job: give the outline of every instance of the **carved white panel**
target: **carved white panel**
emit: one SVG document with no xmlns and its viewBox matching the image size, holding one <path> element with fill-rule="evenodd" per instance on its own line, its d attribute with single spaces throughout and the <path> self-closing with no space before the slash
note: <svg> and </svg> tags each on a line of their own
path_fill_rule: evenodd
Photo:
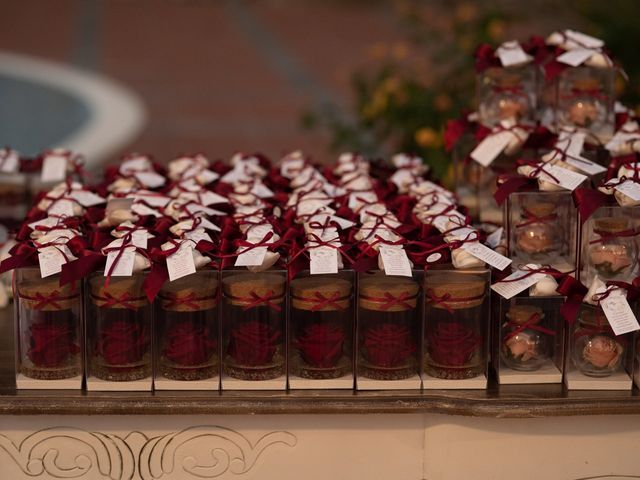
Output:
<svg viewBox="0 0 640 480">
<path fill-rule="evenodd" d="M 308 415 L 246 416 L 96 416 L 81 417 L 49 416 L 0 417 L 0 479 L 44 478 L 115 479 L 145 480 L 222 478 L 226 479 L 259 480 L 274 478 L 281 480 L 318 480 L 350 478 L 420 480 L 423 468 L 423 415 Z"/>
<path fill-rule="evenodd" d="M 584 416 L 534 419 L 505 419 L 426 415 L 424 478 L 428 480 L 447 480 L 451 479 L 534 480 L 544 479 L 563 480 L 611 480 L 640 478 L 640 416 Z"/>
</svg>

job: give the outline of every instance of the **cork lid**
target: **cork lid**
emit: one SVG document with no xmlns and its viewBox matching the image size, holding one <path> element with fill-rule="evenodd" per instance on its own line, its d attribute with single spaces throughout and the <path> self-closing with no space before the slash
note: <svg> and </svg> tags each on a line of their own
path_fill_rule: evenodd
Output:
<svg viewBox="0 0 640 480">
<path fill-rule="evenodd" d="M 596 78 L 580 78 L 582 79 L 577 79 L 572 82 L 572 88 L 581 91 L 588 91 L 599 90 L 601 86 L 600 81 Z"/>
<path fill-rule="evenodd" d="M 623 231 L 629 228 L 629 219 L 622 217 L 603 217 L 595 220 L 595 230 L 597 230 L 608 233 L 615 233 Z"/>
<path fill-rule="evenodd" d="M 159 295 L 160 303 L 163 310 L 182 312 L 200 311 L 204 310 L 213 309 L 217 303 L 217 293 L 218 281 L 212 274 L 205 277 L 196 275 L 191 275 L 169 283 L 164 285 Z"/>
<path fill-rule="evenodd" d="M 579 324 L 606 328 L 609 327 L 609 323 L 604 313 L 601 308 L 583 308 L 579 317 Z"/>
<path fill-rule="evenodd" d="M 533 204 L 525 206 L 525 210 L 529 212 L 533 215 L 537 217 L 542 217 L 550 215 L 554 213 L 556 209 L 556 204 L 549 202 L 541 202 Z"/>
<path fill-rule="evenodd" d="M 271 273 L 241 273 L 243 274 L 232 275 L 227 277 L 222 280 L 223 291 L 232 305 L 243 306 L 263 306 L 271 304 L 278 304 L 283 302 L 285 290 L 285 277 L 283 276 Z"/>
<path fill-rule="evenodd" d="M 93 303 L 99 307 L 105 308 L 122 309 L 137 309 L 146 306 L 148 302 L 146 295 L 142 288 L 144 276 L 140 275 L 136 275 L 129 277 L 111 277 L 108 287 L 104 287 L 106 278 L 102 276 L 94 276 L 90 281 L 91 298 Z"/>
<path fill-rule="evenodd" d="M 519 86 L 522 82 L 522 76 L 514 71 L 508 71 L 504 68 L 497 67 L 493 67 L 486 70 L 486 74 L 490 79 L 493 84 L 498 87 L 506 88 L 510 88 Z"/>
<path fill-rule="evenodd" d="M 385 276 L 380 275 L 365 278 L 360 281 L 359 296 L 359 304 L 361 308 L 369 310 L 391 312 L 407 311 L 415 308 L 417 304 L 417 299 L 419 288 L 419 284 L 410 278 Z"/>
<path fill-rule="evenodd" d="M 541 308 L 530 305 L 513 305 L 506 314 L 508 319 L 512 322 L 521 325 L 531 321 L 531 324 L 538 324 L 544 317 L 544 315 Z"/>
<path fill-rule="evenodd" d="M 70 310 L 74 304 L 77 304 L 80 294 L 79 287 L 76 285 L 74 290 L 71 283 L 60 287 L 58 276 L 43 278 L 34 278 L 20 282 L 17 287 L 21 305 L 30 310 L 51 311 Z"/>
<path fill-rule="evenodd" d="M 345 279 L 315 276 L 311 276 L 294 280 L 291 283 L 291 302 L 292 307 L 300 310 L 321 311 L 331 311 L 348 309 L 352 287 L 352 282 Z"/>
<path fill-rule="evenodd" d="M 442 274 L 428 277 L 425 282 L 426 301 L 436 308 L 447 309 L 463 309 L 475 307 L 482 304 L 485 296 L 486 282 L 482 277 L 474 275 L 468 275 L 463 278 L 457 275 Z"/>
</svg>

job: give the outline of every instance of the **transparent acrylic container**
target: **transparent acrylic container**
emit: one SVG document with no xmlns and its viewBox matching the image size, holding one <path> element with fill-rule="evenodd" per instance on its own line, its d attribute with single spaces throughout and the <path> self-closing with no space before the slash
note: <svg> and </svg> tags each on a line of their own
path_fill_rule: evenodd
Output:
<svg viewBox="0 0 640 480">
<path fill-rule="evenodd" d="M 638 236 L 635 232 L 640 228 L 640 207 L 630 207 L 609 206 L 601 207 L 583 224 L 582 231 L 581 280 L 585 285 L 590 285 L 596 275 L 603 281 L 622 281 L 631 282 L 638 274 L 638 263 L 639 255 Z"/>
<path fill-rule="evenodd" d="M 17 173 L 10 174 L 6 173 L 0 173 L 0 225 L 4 226 L 9 230 L 16 230 L 27 215 L 30 203 L 30 193 L 27 182 L 27 176 L 23 174 Z"/>
<path fill-rule="evenodd" d="M 218 389 L 220 364 L 219 357 L 218 288 L 218 271 L 206 269 L 165 284 L 159 294 L 156 304 L 156 359 L 155 389 Z"/>
<path fill-rule="evenodd" d="M 494 335 L 492 361 L 499 384 L 525 384 L 562 383 L 564 352 L 564 332 L 565 322 L 558 312 L 564 301 L 563 296 L 539 297 L 517 296 L 508 300 L 503 298 L 499 300 L 500 305 L 496 324 L 496 334 Z"/>
<path fill-rule="evenodd" d="M 97 272 L 89 276 L 87 288 L 88 295 L 87 314 L 87 390 L 151 390 L 153 382 L 152 370 L 153 362 L 152 348 L 153 340 L 153 307 L 148 300 L 142 286 L 146 274 L 138 273 L 128 277 L 111 277 L 109 284 L 105 285 L 105 278 L 102 272 Z"/>
<path fill-rule="evenodd" d="M 548 265 L 561 271 L 570 271 L 576 269 L 577 259 L 577 214 L 569 191 L 551 192 L 532 191 L 534 192 L 515 192 L 510 195 L 507 201 L 507 224 L 508 254 L 515 262 L 523 264 L 534 263 Z"/>
<path fill-rule="evenodd" d="M 478 112 L 481 123 L 490 128 L 494 127 L 504 120 L 514 120 L 518 123 L 532 123 L 535 119 L 537 104 L 537 68 L 533 63 L 521 66 L 507 67 L 490 67 L 477 75 Z"/>
<path fill-rule="evenodd" d="M 426 272 L 424 284 L 425 297 L 424 357 L 423 361 L 424 377 L 424 388 L 485 388 L 488 357 L 489 317 L 490 297 L 488 293 L 490 282 L 490 271 L 486 269 L 455 269 L 449 265 L 435 266 Z"/>
<path fill-rule="evenodd" d="M 222 346 L 223 368 L 222 389 L 286 389 L 286 353 L 285 330 L 287 310 L 286 285 L 286 271 L 277 270 L 260 273 L 251 273 L 244 270 L 222 271 L 222 314 L 223 342 Z"/>
<path fill-rule="evenodd" d="M 46 389 L 78 389 L 82 388 L 83 368 L 83 349 L 82 304 L 81 285 L 77 283 L 60 286 L 58 275 L 41 279 L 39 268 L 22 268 L 15 271 L 15 281 L 17 298 L 14 304 L 16 310 L 16 356 L 17 388 Z"/>
<path fill-rule="evenodd" d="M 572 327 L 569 337 L 569 347 L 566 380 L 569 389 L 618 390 L 629 390 L 633 387 L 630 375 L 633 366 L 634 348 L 634 333 L 615 335 L 608 322 L 601 308 L 584 304 L 581 309 L 578 318 Z"/>
<path fill-rule="evenodd" d="M 419 369 L 421 326 L 421 301 L 420 274 L 416 272 L 413 277 L 388 276 L 383 272 L 361 273 L 358 282 L 357 353 L 357 389 L 362 390 L 393 389 L 421 389 L 420 367 Z"/>
<path fill-rule="evenodd" d="M 305 271 L 290 283 L 290 302 L 291 308 L 289 334 L 289 385 L 291 389 L 304 388 L 353 388 L 353 357 L 354 319 L 353 296 L 355 279 L 352 271 L 341 271 L 337 274 L 319 275 L 310 275 Z"/>
<path fill-rule="evenodd" d="M 615 70 L 611 68 L 596 68 L 596 67 L 583 66 L 567 68 L 558 76 L 558 95 L 556 115 L 556 119 L 558 127 L 567 126 L 583 129 L 594 135 L 600 143 L 606 143 L 613 135 L 615 124 L 615 114 L 614 110 L 615 92 L 614 88 L 615 78 Z"/>
</svg>

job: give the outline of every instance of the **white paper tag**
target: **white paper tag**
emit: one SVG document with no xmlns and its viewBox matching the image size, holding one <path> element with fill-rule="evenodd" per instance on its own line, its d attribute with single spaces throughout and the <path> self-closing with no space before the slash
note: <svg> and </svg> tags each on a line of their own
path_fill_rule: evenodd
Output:
<svg viewBox="0 0 640 480">
<path fill-rule="evenodd" d="M 496 51 L 497 54 L 503 66 L 507 67 L 524 64 L 532 60 L 532 57 L 525 52 L 517 41 L 509 41 L 503 43 Z"/>
<path fill-rule="evenodd" d="M 9 174 L 17 172 L 19 167 L 19 154 L 15 150 L 9 149 L 2 149 L 0 152 L 0 172 Z"/>
<path fill-rule="evenodd" d="M 631 180 L 628 180 L 613 188 L 618 191 L 629 197 L 635 201 L 640 201 L 640 184 L 637 183 Z"/>
<path fill-rule="evenodd" d="M 199 221 L 198 226 L 209 230 L 217 231 L 221 231 L 221 229 L 216 225 L 211 222 L 205 218 L 204 217 L 200 217 Z"/>
<path fill-rule="evenodd" d="M 48 215 L 63 217 L 74 217 L 74 201 L 65 199 L 61 199 L 55 201 L 47 210 Z"/>
<path fill-rule="evenodd" d="M 245 253 L 240 253 L 236 259 L 234 266 L 261 266 L 268 250 L 267 246 L 262 246 L 253 248 Z"/>
<path fill-rule="evenodd" d="M 134 230 L 131 235 L 131 243 L 135 246 L 142 249 L 147 249 L 148 240 L 149 232 L 145 229 L 138 230 Z"/>
<path fill-rule="evenodd" d="M 544 169 L 539 176 L 544 180 L 557 185 L 568 190 L 572 191 L 579 187 L 588 177 L 586 176 L 555 165 L 550 165 L 548 164 L 544 166 Z"/>
<path fill-rule="evenodd" d="M 620 335 L 638 330 L 640 330 L 640 326 L 628 302 L 624 291 L 616 288 L 610 292 L 606 298 L 602 299 L 599 303 L 611 327 L 616 335 Z M 602 293 L 606 289 L 602 289 L 597 293 Z"/>
<path fill-rule="evenodd" d="M 184 238 L 192 241 L 196 246 L 200 240 L 204 240 L 209 242 L 213 242 L 212 238 L 201 228 L 191 231 L 185 232 Z"/>
<path fill-rule="evenodd" d="M 389 179 L 392 182 L 400 189 L 406 188 L 406 186 L 415 182 L 416 175 L 415 177 L 408 169 L 397 170 Z"/>
<path fill-rule="evenodd" d="M 478 242 L 464 243 L 461 248 L 468 252 L 472 255 L 497 269 L 501 271 L 505 269 L 508 265 L 512 263 L 512 260 L 494 251 Z"/>
<path fill-rule="evenodd" d="M 122 162 L 119 168 L 119 172 L 125 175 L 129 174 L 136 171 L 142 171 L 147 170 L 150 166 L 150 162 L 148 158 L 143 156 L 136 156 L 138 157 L 131 158 Z"/>
<path fill-rule="evenodd" d="M 412 276 L 411 265 L 406 253 L 404 249 L 395 247 L 385 246 L 380 246 L 379 252 L 381 256 L 384 269 L 386 275 L 406 276 L 410 277 Z"/>
<path fill-rule="evenodd" d="M 158 193 L 146 190 L 140 190 L 130 194 L 127 196 L 138 200 L 143 201 L 152 207 L 164 207 L 168 204 L 171 199 L 170 197 L 158 194 Z"/>
<path fill-rule="evenodd" d="M 334 248 L 326 246 L 319 247 L 309 249 L 310 261 L 310 274 L 333 274 L 338 273 L 338 251 Z"/>
<path fill-rule="evenodd" d="M 251 190 L 251 194 L 252 193 L 260 198 L 269 198 L 273 197 L 274 193 L 274 192 L 270 190 L 267 186 L 262 183 L 256 183 Z"/>
<path fill-rule="evenodd" d="M 572 157 L 566 157 L 565 162 L 573 166 L 590 175 L 597 175 L 607 171 L 606 168 L 590 160 L 580 156 L 576 156 Z"/>
<path fill-rule="evenodd" d="M 578 48 L 576 49 L 570 50 L 557 57 L 557 61 L 571 66 L 576 67 L 580 65 L 589 59 L 596 52 L 593 50 L 582 48 Z"/>
<path fill-rule="evenodd" d="M 64 181 L 66 177 L 68 160 L 66 156 L 50 154 L 45 156 L 42 167 L 41 176 L 41 181 L 46 183 L 51 182 L 57 182 Z"/>
<path fill-rule="evenodd" d="M 581 47 L 598 49 L 604 47 L 604 41 L 595 37 L 577 31 L 571 30 L 565 30 L 564 34 L 572 45 L 583 46 Z"/>
<path fill-rule="evenodd" d="M 89 191 L 83 190 L 72 190 L 68 196 L 73 198 L 84 207 L 89 207 L 105 203 L 107 200 L 94 193 Z"/>
<path fill-rule="evenodd" d="M 112 198 L 108 200 L 105 213 L 107 216 L 112 212 L 118 210 L 131 210 L 134 200 L 133 198 Z"/>
<path fill-rule="evenodd" d="M 372 191 L 365 191 L 363 192 L 354 192 L 349 195 L 348 206 L 351 210 L 356 210 L 364 204 L 372 203 L 378 201 L 377 195 Z"/>
<path fill-rule="evenodd" d="M 38 251 L 38 255 L 41 277 L 43 278 L 60 273 L 63 265 L 66 263 L 65 256 L 57 249 L 61 247 L 49 246 L 51 247 L 46 247 Z M 66 249 L 65 254 L 67 253 L 68 249 L 65 245 L 62 248 Z"/>
<path fill-rule="evenodd" d="M 499 227 L 493 232 L 487 236 L 486 241 L 487 245 L 491 248 L 495 249 L 500 243 L 503 235 L 504 229 L 503 227 Z"/>
<path fill-rule="evenodd" d="M 126 247 L 120 256 L 111 273 L 112 276 L 130 276 L 133 274 L 133 270 L 135 257 L 135 248 L 133 247 Z M 119 250 L 108 252 L 106 262 L 104 276 L 107 276 L 113 264 L 120 252 Z"/>
<path fill-rule="evenodd" d="M 525 277 L 529 273 L 525 270 L 517 270 L 505 278 L 504 281 L 497 282 L 491 286 L 491 289 L 506 299 L 510 299 L 520 293 L 534 285 L 545 277 L 545 273 L 535 273 Z M 527 267 L 531 269 L 538 269 L 542 266 L 534 264 L 528 264 Z"/>
<path fill-rule="evenodd" d="M 482 140 L 470 154 L 471 158 L 483 166 L 487 167 L 499 156 L 509 143 L 513 134 L 508 131 L 502 131 L 497 133 L 489 135 Z"/>
<path fill-rule="evenodd" d="M 34 230 L 39 226 L 43 226 L 50 229 L 60 224 L 61 220 L 59 218 L 55 217 L 47 217 L 45 218 L 29 224 L 28 225 L 29 227 Z"/>
<path fill-rule="evenodd" d="M 339 226 L 340 228 L 344 230 L 352 227 L 356 224 L 355 223 L 346 219 L 333 215 L 330 217 L 332 221 L 336 222 Z"/>
<path fill-rule="evenodd" d="M 141 203 L 134 203 L 131 207 L 131 211 L 137 215 L 142 216 L 146 216 L 150 215 L 159 218 L 163 216 L 161 213 Z"/>
<path fill-rule="evenodd" d="M 217 173 L 207 169 L 203 169 L 205 170 L 200 171 L 197 176 L 198 181 L 204 185 L 206 185 L 215 181 L 220 178 L 220 175 Z"/>
<path fill-rule="evenodd" d="M 196 269 L 193 257 L 193 251 L 192 246 L 186 243 L 182 243 L 177 251 L 171 255 L 167 257 L 166 262 L 170 281 L 174 281 L 180 278 L 187 276 L 196 272 Z"/>
<path fill-rule="evenodd" d="M 150 171 L 146 171 L 144 172 L 138 172 L 134 173 L 135 178 L 144 186 L 147 188 L 156 188 L 160 187 L 164 185 L 166 181 L 165 177 L 157 173 Z"/>
<path fill-rule="evenodd" d="M 208 206 L 214 204 L 229 203 L 228 199 L 214 192 L 210 191 L 205 191 L 199 195 L 200 201 L 203 205 Z"/>
</svg>

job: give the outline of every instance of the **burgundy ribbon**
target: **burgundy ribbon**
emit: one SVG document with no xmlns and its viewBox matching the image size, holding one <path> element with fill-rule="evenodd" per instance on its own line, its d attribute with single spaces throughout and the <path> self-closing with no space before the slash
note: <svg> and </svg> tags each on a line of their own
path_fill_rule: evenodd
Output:
<svg viewBox="0 0 640 480">
<path fill-rule="evenodd" d="M 541 326 L 536 323 L 540 320 L 540 315 L 537 313 L 533 313 L 527 321 L 521 324 L 514 321 L 507 322 L 503 327 L 515 327 L 515 329 L 506 335 L 503 340 L 505 342 L 514 337 L 522 332 L 527 329 L 533 330 L 552 336 L 556 335 L 555 331 Z"/>
<path fill-rule="evenodd" d="M 439 297 L 434 293 L 433 289 L 427 289 L 425 293 L 431 305 L 439 305 L 441 306 L 450 313 L 453 313 L 453 310 L 448 302 L 452 303 L 467 302 L 483 299 L 485 295 L 484 294 L 472 297 L 452 297 L 451 293 L 446 293 Z"/>
<path fill-rule="evenodd" d="M 584 297 L 588 290 L 580 281 L 569 275 L 562 279 L 556 291 L 566 297 L 564 304 L 560 307 L 560 312 L 564 319 L 571 325 L 574 321 L 579 311 Z"/>
<path fill-rule="evenodd" d="M 162 299 L 167 301 L 163 306 L 164 309 L 170 309 L 176 306 L 181 306 L 183 305 L 194 310 L 200 309 L 200 305 L 196 302 L 204 302 L 204 301 L 216 299 L 216 294 L 200 297 L 198 297 L 193 291 L 188 295 L 180 296 L 175 294 L 169 293 L 162 295 Z"/>
<path fill-rule="evenodd" d="M 278 312 L 282 311 L 282 308 L 278 305 L 273 303 L 272 300 L 276 300 L 280 299 L 285 295 L 275 295 L 273 291 L 270 290 L 263 296 L 258 295 L 255 291 L 249 291 L 249 297 L 238 297 L 230 296 L 229 298 L 233 300 L 245 303 L 247 304 L 243 306 L 243 310 L 247 310 L 258 306 L 265 305 L 269 307 Z"/>
<path fill-rule="evenodd" d="M 34 307 L 35 310 L 40 310 L 49 305 L 50 305 L 56 309 L 61 309 L 61 305 L 57 302 L 73 299 L 78 297 L 78 295 L 62 296 L 58 290 L 55 290 L 48 295 L 44 295 L 38 292 L 33 296 L 28 296 L 24 294 L 20 293 L 19 296 L 22 299 L 38 302 Z"/>
<path fill-rule="evenodd" d="M 360 298 L 369 301 L 377 303 L 381 303 L 380 308 L 381 310 L 386 311 L 395 306 L 400 306 L 406 309 L 410 309 L 414 308 L 406 301 L 416 299 L 417 295 L 412 295 L 408 292 L 401 292 L 397 297 L 388 292 L 385 292 L 383 297 L 373 297 L 362 295 L 360 295 Z"/>
<path fill-rule="evenodd" d="M 343 310 L 348 307 L 341 306 L 338 302 L 346 300 L 350 297 L 348 296 L 340 296 L 339 292 L 335 292 L 330 296 L 324 296 L 321 292 L 315 291 L 313 297 L 304 297 L 292 296 L 294 299 L 314 304 L 311 309 L 311 311 L 317 311 L 322 309 L 326 307 L 331 307 L 337 310 Z"/>
<path fill-rule="evenodd" d="M 572 197 L 580 216 L 581 225 L 585 223 L 597 209 L 604 205 L 608 202 L 610 196 L 603 193 L 598 190 L 595 190 L 587 188 L 577 188 L 572 193 Z"/>
<path fill-rule="evenodd" d="M 140 308 L 130 302 L 134 302 L 146 300 L 146 297 L 135 297 L 129 294 L 129 292 L 125 292 L 118 297 L 114 296 L 108 292 L 104 292 L 104 296 L 101 296 L 92 294 L 91 297 L 96 300 L 103 302 L 105 303 L 99 307 L 104 308 L 111 308 L 117 306 L 121 306 L 127 309 L 134 310 Z"/>
</svg>

